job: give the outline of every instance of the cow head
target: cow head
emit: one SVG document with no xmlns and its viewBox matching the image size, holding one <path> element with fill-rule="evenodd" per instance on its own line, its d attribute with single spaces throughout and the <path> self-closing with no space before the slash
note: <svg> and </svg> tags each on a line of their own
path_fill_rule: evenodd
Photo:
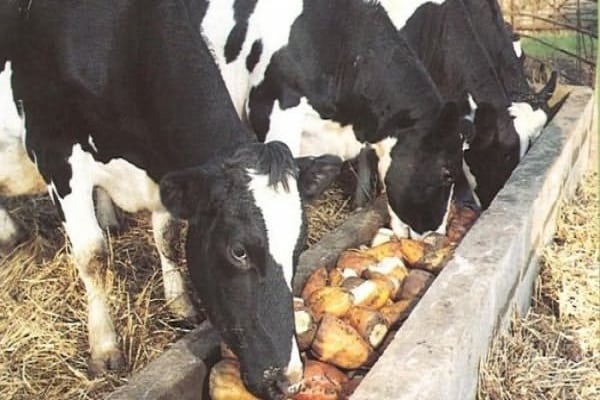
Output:
<svg viewBox="0 0 600 400">
<path fill-rule="evenodd" d="M 160 185 L 162 202 L 172 214 L 189 221 L 186 248 L 188 267 L 194 285 L 212 322 L 219 330 L 224 340 L 234 351 L 240 360 L 243 380 L 250 391 L 263 398 L 279 398 L 302 377 L 302 364 L 295 340 L 291 282 L 294 268 L 305 241 L 305 219 L 302 202 L 303 188 L 299 183 L 296 164 L 288 147 L 278 142 L 245 144 L 226 156 L 217 157 L 205 165 L 170 173 L 163 178 Z M 304 183 L 314 188 L 314 182 L 307 182 L 307 177 L 312 175 L 316 179 L 327 179 L 330 163 L 308 163 L 309 168 L 321 168 L 324 173 L 302 171 Z"/>
<path fill-rule="evenodd" d="M 464 171 L 472 189 L 481 207 L 485 210 L 500 189 L 501 189 L 520 160 L 520 140 L 513 124 L 513 120 L 506 109 L 497 109 L 487 103 L 480 103 L 474 111 L 474 118 L 472 122 L 462 121 L 461 130 L 468 142 L 464 155 L 465 162 Z"/>
<path fill-rule="evenodd" d="M 412 130 L 409 134 L 386 138 L 374 146 L 379 158 L 379 173 L 383 180 L 388 198 L 392 229 L 397 236 L 419 236 L 431 231 L 444 232 L 447 213 L 454 183 L 461 172 L 462 162 L 462 141 L 458 131 L 458 109 L 454 103 L 447 103 L 442 108 L 431 127 L 425 133 Z"/>
</svg>

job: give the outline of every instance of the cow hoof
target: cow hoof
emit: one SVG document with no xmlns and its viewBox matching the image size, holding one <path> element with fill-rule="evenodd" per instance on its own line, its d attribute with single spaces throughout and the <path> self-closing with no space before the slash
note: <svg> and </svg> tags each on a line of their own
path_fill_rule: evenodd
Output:
<svg viewBox="0 0 600 400">
<path fill-rule="evenodd" d="M 91 357 L 88 361 L 88 375 L 90 378 L 94 378 L 102 376 L 109 371 L 117 372 L 123 370 L 125 366 L 125 361 L 120 351 L 115 349 L 113 350 L 107 351 L 100 355 L 101 356 Z"/>
</svg>

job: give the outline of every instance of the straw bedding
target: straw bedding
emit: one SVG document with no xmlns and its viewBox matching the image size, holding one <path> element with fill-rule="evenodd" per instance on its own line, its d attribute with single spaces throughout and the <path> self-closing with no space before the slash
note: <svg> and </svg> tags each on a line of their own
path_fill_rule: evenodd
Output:
<svg viewBox="0 0 600 400">
<path fill-rule="evenodd" d="M 183 334 L 193 327 L 169 313 L 164 300 L 158 255 L 154 246 L 148 213 L 125 216 L 124 232 L 110 235 L 110 256 L 113 266 L 109 273 L 111 310 L 127 365 L 125 372 L 91 380 L 86 376 L 88 350 L 86 304 L 83 285 L 78 278 L 76 269 L 69 259 L 65 235 L 53 206 L 46 196 L 11 199 L 7 202 L 13 217 L 28 229 L 28 239 L 0 261 L 0 400 L 41 399 L 49 400 L 82 399 L 100 399 L 116 387 L 126 382 L 126 375 L 143 367 Z M 349 199 L 340 186 L 328 190 L 309 210 L 310 243 L 317 241 L 321 235 L 341 223 L 349 211 Z"/>
<path fill-rule="evenodd" d="M 537 282 L 533 306 L 526 316 L 513 319 L 510 334 L 501 336 L 494 341 L 486 362 L 481 368 L 478 398 L 482 400 L 569 399 L 600 399 L 600 243 L 598 219 L 600 215 L 598 194 L 599 188 L 597 171 L 588 174 L 580 185 L 574 198 L 562 205 L 556 232 L 552 242 L 544 248 L 542 256 L 542 270 Z"/>
</svg>

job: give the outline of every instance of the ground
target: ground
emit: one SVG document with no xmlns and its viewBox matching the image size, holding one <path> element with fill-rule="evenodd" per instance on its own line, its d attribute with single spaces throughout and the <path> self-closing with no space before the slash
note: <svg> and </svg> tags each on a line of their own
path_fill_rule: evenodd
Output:
<svg viewBox="0 0 600 400">
<path fill-rule="evenodd" d="M 600 284 L 599 185 L 599 177 L 597 171 L 590 171 L 582 181 L 574 197 L 562 205 L 554 238 L 543 250 L 541 272 L 537 282 L 532 308 L 526 316 L 513 318 L 510 334 L 502 335 L 494 340 L 486 363 L 481 366 L 478 400 L 560 400 L 587 400 L 600 399 Z"/>
</svg>

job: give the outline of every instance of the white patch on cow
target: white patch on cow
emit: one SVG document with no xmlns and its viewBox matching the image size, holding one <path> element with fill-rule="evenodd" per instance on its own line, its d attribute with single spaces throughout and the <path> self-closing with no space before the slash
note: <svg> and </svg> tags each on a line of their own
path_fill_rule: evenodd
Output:
<svg viewBox="0 0 600 400">
<path fill-rule="evenodd" d="M 299 383 L 303 376 L 303 364 L 300 355 L 300 353 L 295 336 L 292 336 L 292 345 L 290 357 L 290 361 L 285 371 L 285 375 L 288 379 L 290 384 L 292 385 Z M 294 389 L 293 385 L 290 389 L 290 391 Z"/>
<path fill-rule="evenodd" d="M 5 208 L 0 206 L 0 245 L 8 244 L 13 243 L 18 235 L 19 230 L 16 224 L 8 212 Z"/>
<path fill-rule="evenodd" d="M 463 164 L 463 172 L 465 176 L 471 191 L 473 197 L 477 205 L 480 206 L 481 204 L 479 199 L 475 191 L 477 186 L 477 180 L 473 173 L 471 171 L 469 166 L 463 158 L 462 166 Z"/>
<path fill-rule="evenodd" d="M 54 205 L 56 205 L 55 200 L 56 199 L 62 200 L 60 199 L 62 199 L 59 194 L 55 184 L 53 180 L 47 185 L 47 191 L 51 200 Z"/>
<path fill-rule="evenodd" d="M 378 169 L 379 177 L 385 191 L 385 177 L 390 167 L 392 159 L 391 158 L 391 151 L 397 142 L 397 138 L 392 137 L 388 137 L 372 145 L 372 147 L 375 151 L 378 157 Z"/>
<path fill-rule="evenodd" d="M 98 149 L 96 145 L 91 134 L 89 135 L 88 136 L 88 143 L 90 146 L 94 151 L 94 152 L 98 153 Z"/>
<path fill-rule="evenodd" d="M 513 41 L 513 48 L 517 58 L 521 58 L 523 53 L 520 40 L 515 40 L 517 41 Z"/>
<path fill-rule="evenodd" d="M 12 72 L 11 63 L 7 62 L 0 76 L 0 189 L 4 195 L 18 195 L 42 193 L 46 187 L 34 163 L 28 157 L 24 146 L 25 136 L 25 121 L 18 111 L 13 96 L 11 80 Z"/>
<path fill-rule="evenodd" d="M 259 84 L 264 78 L 264 74 L 273 54 L 288 43 L 291 27 L 296 18 L 301 14 L 304 3 L 300 0 L 262 0 L 258 2 L 248 21 L 248 26 L 245 38 L 239 56 L 230 63 L 226 62 L 224 50 L 229 34 L 235 25 L 233 4 L 235 0 L 213 0 L 209 4 L 202 26 L 203 34 L 221 71 L 224 80 L 237 112 L 242 117 L 251 87 Z M 259 60 L 251 73 L 247 70 L 246 59 L 251 50 L 253 43 L 257 40 L 262 40 L 263 49 Z"/>
<path fill-rule="evenodd" d="M 547 121 L 547 114 L 540 108 L 534 111 L 530 104 L 525 102 L 513 102 L 509 108 L 509 112 L 512 117 L 514 117 L 513 122 L 515 129 L 520 137 L 520 158 L 523 158 L 530 145 L 540 134 Z"/>
<path fill-rule="evenodd" d="M 469 92 L 467 100 L 468 99 L 470 110 L 469 114 L 464 117 L 466 119 L 470 121 L 470 122 L 474 122 L 475 116 L 478 106 L 471 94 Z"/>
<path fill-rule="evenodd" d="M 170 213 L 166 211 L 152 212 L 152 223 L 154 240 L 160 256 L 165 298 L 172 312 L 185 318 L 190 318 L 196 315 L 196 312 L 187 293 L 181 270 L 174 259 L 171 248 L 172 244 L 169 239 L 173 233 L 168 231 L 175 228 Z"/>
<path fill-rule="evenodd" d="M 299 157 L 301 148 L 302 132 L 304 122 L 305 110 L 307 103 L 304 97 L 297 106 L 285 109 L 282 109 L 278 100 L 275 100 L 270 117 L 270 122 L 269 129 L 264 142 L 280 141 L 286 144 L 294 157 Z"/>
<path fill-rule="evenodd" d="M 316 111 L 307 102 L 304 97 L 301 102 L 304 114 L 303 131 L 300 146 L 300 156 L 319 156 L 327 154 L 336 155 L 345 161 L 353 158 L 357 156 L 365 145 L 356 139 L 352 125 L 347 125 L 343 126 L 335 121 L 322 119 Z"/>
<path fill-rule="evenodd" d="M 293 254 L 300 235 L 302 223 L 302 209 L 300 197 L 296 183 L 289 178 L 289 191 L 284 190 L 283 185 L 269 186 L 269 175 L 258 174 L 253 170 L 247 170 L 250 180 L 248 187 L 254 198 L 256 206 L 261 210 L 267 233 L 270 254 L 277 263 L 282 266 L 284 278 L 291 292 L 291 284 L 294 270 L 293 259 Z M 282 223 L 282 218 L 285 218 L 285 223 Z"/>
<path fill-rule="evenodd" d="M 438 5 L 442 4 L 447 0 L 379 0 L 379 2 L 383 7 L 397 30 L 399 30 L 403 28 L 408 20 L 415 12 L 419 7 L 427 3 L 430 3 Z"/>
<path fill-rule="evenodd" d="M 427 231 L 423 233 L 419 233 L 415 231 L 406 223 L 399 218 L 388 203 L 388 210 L 390 217 L 390 225 L 396 237 L 401 238 L 408 237 L 419 240 L 432 233 L 446 234 L 446 230 L 447 222 L 449 215 L 451 203 L 454 191 L 454 185 L 452 185 L 447 202 L 446 210 L 442 219 L 442 221 L 438 228 L 433 231 Z"/>
</svg>

